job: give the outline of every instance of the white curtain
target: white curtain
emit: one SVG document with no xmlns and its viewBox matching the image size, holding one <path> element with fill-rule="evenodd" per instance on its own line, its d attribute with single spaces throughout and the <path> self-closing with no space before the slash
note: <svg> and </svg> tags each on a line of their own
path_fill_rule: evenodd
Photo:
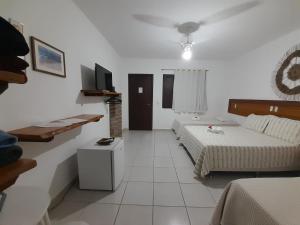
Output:
<svg viewBox="0 0 300 225">
<path fill-rule="evenodd" d="M 207 111 L 207 106 L 206 83 L 206 70 L 176 70 L 175 73 L 174 87 L 173 102 L 173 109 L 176 112 L 180 112 L 199 113 Z"/>
</svg>

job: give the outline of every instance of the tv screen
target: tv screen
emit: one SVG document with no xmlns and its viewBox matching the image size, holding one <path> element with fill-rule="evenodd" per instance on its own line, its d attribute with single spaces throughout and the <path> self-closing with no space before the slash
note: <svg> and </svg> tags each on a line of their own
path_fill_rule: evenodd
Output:
<svg viewBox="0 0 300 225">
<path fill-rule="evenodd" d="M 108 90 L 112 91 L 112 73 L 108 70 L 97 64 L 95 64 L 95 77 L 96 89 L 99 90 Z"/>
</svg>

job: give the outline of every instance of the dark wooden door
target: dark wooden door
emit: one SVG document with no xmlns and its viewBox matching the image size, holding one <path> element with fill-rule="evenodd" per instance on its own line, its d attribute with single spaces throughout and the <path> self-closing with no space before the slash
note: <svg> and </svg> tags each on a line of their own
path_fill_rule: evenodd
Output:
<svg viewBox="0 0 300 225">
<path fill-rule="evenodd" d="M 152 130 L 153 112 L 153 74 L 129 74 L 128 77 L 129 102 L 129 130 Z"/>
</svg>

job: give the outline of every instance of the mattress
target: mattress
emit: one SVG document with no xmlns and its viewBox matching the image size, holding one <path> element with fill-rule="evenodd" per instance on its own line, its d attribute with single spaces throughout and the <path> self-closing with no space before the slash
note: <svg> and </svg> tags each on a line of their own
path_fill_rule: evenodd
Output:
<svg viewBox="0 0 300 225">
<path fill-rule="evenodd" d="M 209 132 L 205 126 L 185 126 L 182 133 L 181 142 L 186 148 L 196 163 L 194 172 L 199 176 L 204 177 L 212 171 L 279 171 L 300 170 L 300 146 L 260 133 L 241 127 L 233 127 L 227 126 L 223 127 L 224 134 L 216 134 Z"/>
<path fill-rule="evenodd" d="M 202 126 L 200 125 L 206 126 L 210 125 L 221 126 L 238 126 L 238 123 L 237 123 L 233 121 L 222 121 L 215 118 L 200 117 L 200 119 L 198 120 L 194 120 L 191 118 L 179 118 L 175 119 L 172 125 L 172 129 L 173 129 L 177 137 L 180 138 L 182 135 L 182 130 L 184 126 L 191 125 L 197 125 Z"/>
<path fill-rule="evenodd" d="M 234 181 L 227 186 L 216 208 L 210 225 L 271 225 L 296 225 L 300 224 L 300 197 L 299 193 L 300 187 L 300 177 L 295 178 L 265 178 L 243 179 Z"/>
</svg>

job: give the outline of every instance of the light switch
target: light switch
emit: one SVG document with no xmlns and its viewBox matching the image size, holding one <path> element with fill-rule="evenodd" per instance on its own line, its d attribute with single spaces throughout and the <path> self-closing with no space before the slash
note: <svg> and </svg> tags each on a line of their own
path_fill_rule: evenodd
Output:
<svg viewBox="0 0 300 225">
<path fill-rule="evenodd" d="M 139 87 L 138 89 L 138 93 L 141 94 L 143 93 L 143 87 Z"/>
<path fill-rule="evenodd" d="M 274 108 L 273 106 L 270 106 L 270 112 L 272 112 Z"/>
<path fill-rule="evenodd" d="M 275 106 L 275 107 L 274 111 L 277 112 L 278 112 L 278 106 Z"/>
</svg>

